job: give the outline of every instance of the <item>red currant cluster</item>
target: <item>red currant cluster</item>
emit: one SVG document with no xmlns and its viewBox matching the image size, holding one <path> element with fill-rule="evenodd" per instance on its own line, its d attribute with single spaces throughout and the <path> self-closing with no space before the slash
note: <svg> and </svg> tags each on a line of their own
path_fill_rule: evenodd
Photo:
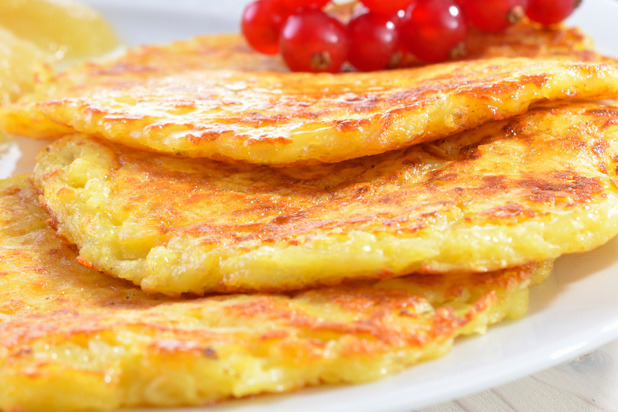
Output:
<svg viewBox="0 0 618 412">
<path fill-rule="evenodd" d="M 322 10 L 330 0 L 257 0 L 247 6 L 242 17 L 242 31 L 247 41 L 256 51 L 267 54 L 281 53 L 282 58 L 292 71 L 339 72 L 346 61 L 360 71 L 382 70 L 393 66 L 396 57 L 409 53 L 426 62 L 440 62 L 456 55 L 462 48 L 470 25 L 489 32 L 498 32 L 504 30 L 526 14 L 531 20 L 547 25 L 560 22 L 570 15 L 581 0 L 361 0 L 363 6 L 360 12 L 354 14 L 347 24 Z"/>
</svg>

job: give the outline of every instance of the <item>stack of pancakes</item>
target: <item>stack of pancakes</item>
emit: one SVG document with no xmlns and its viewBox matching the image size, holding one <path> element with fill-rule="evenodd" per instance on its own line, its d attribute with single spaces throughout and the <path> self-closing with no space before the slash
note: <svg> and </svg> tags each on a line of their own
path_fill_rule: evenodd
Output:
<svg viewBox="0 0 618 412">
<path fill-rule="evenodd" d="M 80 65 L 55 76 L 15 103 L 0 107 L 0 126 L 8 133 L 55 140 L 40 153 L 34 173 L 0 182 L 0 408 L 5 410 L 104 409 L 141 405 L 198 405 L 233 397 L 284 391 L 325 383 L 366 382 L 401 370 L 415 362 L 445 354 L 457 336 L 484 332 L 488 325 L 526 313 L 529 287 L 548 277 L 554 259 L 563 254 L 591 250 L 618 234 L 618 108 L 595 101 L 618 97 L 618 63 L 593 52 L 586 38 L 575 29 L 538 27 L 525 22 L 502 34 L 472 34 L 470 60 L 382 72 L 330 74 L 286 73 L 279 61 L 251 53 L 238 36 L 211 36 L 165 45 L 139 48 L 112 62 Z"/>
</svg>

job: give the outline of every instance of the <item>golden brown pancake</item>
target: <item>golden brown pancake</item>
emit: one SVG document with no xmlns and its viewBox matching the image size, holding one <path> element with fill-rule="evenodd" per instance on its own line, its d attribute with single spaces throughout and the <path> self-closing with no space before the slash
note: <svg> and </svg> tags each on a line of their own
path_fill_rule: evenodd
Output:
<svg viewBox="0 0 618 412">
<path fill-rule="evenodd" d="M 561 25 L 546 26 L 525 20 L 499 33 L 490 33 L 471 27 L 470 32 L 466 40 L 466 52 L 464 59 L 474 59 L 494 57 L 545 57 L 550 56 L 575 60 L 596 60 L 605 58 L 594 51 L 593 41 L 578 28 Z"/>
<path fill-rule="evenodd" d="M 390 278 L 418 271 L 437 273 L 465 270 L 483 272 L 555 258 L 561 254 L 589 250 L 607 241 L 618 232 L 618 197 L 615 184 L 618 149 L 618 109 L 613 106 L 582 104 L 537 109 L 505 121 L 490 123 L 438 142 L 331 165 L 289 168 L 276 168 L 226 164 L 204 159 L 193 160 L 149 153 L 82 136 L 68 137 L 52 144 L 39 156 L 33 180 L 59 234 L 78 246 L 81 263 L 136 283 L 146 291 L 166 294 L 287 290 L 322 284 L 334 284 L 350 278 Z"/>
<path fill-rule="evenodd" d="M 266 55 L 253 51 L 240 34 L 217 34 L 200 36 L 163 45 L 148 45 L 129 49 L 124 55 L 109 62 L 89 63 L 72 68 L 65 73 L 60 73 L 54 81 L 57 86 L 65 87 L 80 82 L 105 83 L 105 78 L 124 77 L 130 74 L 137 76 L 158 76 L 162 73 L 173 73 L 185 70 L 199 70 L 264 71 L 289 72 L 279 55 Z M 503 32 L 497 33 L 487 33 L 472 28 L 466 43 L 467 53 L 464 57 L 470 59 L 501 57 L 562 57 L 574 60 L 598 60 L 603 58 L 595 53 L 591 39 L 576 28 L 557 25 L 546 27 L 527 21 L 516 25 Z M 408 59 L 404 64 L 416 65 L 419 63 Z"/>
<path fill-rule="evenodd" d="M 50 62 L 48 56 L 34 45 L 29 42 L 18 38 L 8 31 L 0 27 L 0 66 L 2 69 L 0 72 L 0 104 L 6 104 L 14 101 L 23 94 L 30 93 L 34 90 L 37 81 L 41 81 L 51 75 L 50 71 L 45 64 Z"/>
<path fill-rule="evenodd" d="M 340 161 L 379 153 L 441 138 L 495 119 L 501 119 L 524 112 L 533 104 L 546 101 L 607 98 L 618 95 L 618 63 L 597 63 L 534 59 L 488 59 L 451 63 L 385 72 L 329 74 L 211 71 L 186 71 L 170 75 L 118 78 L 104 89 L 90 83 L 76 85 L 47 100 L 0 109 L 0 122 L 7 132 L 33 136 L 56 137 L 70 131 L 82 132 L 138 148 L 191 157 L 203 157 L 276 165 Z"/>
<path fill-rule="evenodd" d="M 0 388 L 0 409 L 15 411 L 111 410 L 121 407 L 199 405 L 218 400 L 270 392 L 282 392 L 320 384 L 365 382 L 392 374 L 413 363 L 445 354 L 456 336 L 484 332 L 488 324 L 523 315 L 527 306 L 529 285 L 548 276 L 551 264 L 536 264 L 500 272 L 446 276 L 411 276 L 386 281 L 361 282 L 336 288 L 325 288 L 285 295 L 242 295 L 179 300 L 146 295 L 134 286 L 77 265 L 75 253 L 45 225 L 46 213 L 36 205 L 36 193 L 24 177 L 0 182 Z"/>
<path fill-rule="evenodd" d="M 132 75 L 138 78 L 176 73 L 188 70 L 220 70 L 262 72 L 285 72 L 289 71 L 278 55 L 266 55 L 253 51 L 240 34 L 206 35 L 162 45 L 148 45 L 130 49 L 122 57 L 109 61 L 79 65 L 57 75 L 51 84 L 42 84 L 37 98 L 41 99 L 45 93 L 49 93 L 49 86 L 62 89 L 88 83 L 90 88 L 96 85 L 104 88 L 114 84 L 116 78 L 121 82 Z M 546 27 L 527 21 L 511 27 L 502 33 L 486 33 L 472 28 L 467 40 L 467 53 L 464 58 L 474 59 L 498 57 L 561 57 L 572 60 L 592 61 L 603 59 L 594 50 L 592 41 L 577 28 L 570 28 L 559 25 Z M 412 66 L 420 64 L 408 56 L 399 64 Z M 54 94 L 61 94 L 60 90 L 55 90 Z"/>
<path fill-rule="evenodd" d="M 18 38 L 26 40 L 35 45 L 53 61 L 91 57 L 97 56 L 109 52 L 118 46 L 118 39 L 112 28 L 96 10 L 80 1 L 72 0 L 1 0 L 0 5 L 0 27 L 9 30 Z"/>
<path fill-rule="evenodd" d="M 614 86 L 603 87 L 604 80 L 594 85 L 595 75 L 565 72 L 562 79 L 549 80 L 564 68 L 557 67 L 531 68 L 530 62 L 502 61 L 492 63 L 455 63 L 434 73 L 434 66 L 413 71 L 325 76 L 288 74 L 286 69 L 279 58 L 253 52 L 239 35 L 209 35 L 163 45 L 138 47 L 110 62 L 84 64 L 59 75 L 51 82 L 44 84 L 21 104 L 0 109 L 0 125 L 10 133 L 36 137 L 56 137 L 77 131 L 98 135 L 136 147 L 193 157 L 209 157 L 221 160 L 241 160 L 254 163 L 280 165 L 332 162 L 374 154 L 420 142 L 433 140 L 492 119 L 501 118 L 522 112 L 533 102 L 546 99 L 607 97 L 615 94 Z M 593 51 L 591 41 L 577 29 L 560 26 L 548 28 L 524 20 L 503 33 L 493 34 L 472 30 L 467 40 L 468 60 L 501 57 L 550 57 L 584 61 L 598 61 L 604 59 Z M 350 6 L 342 6 L 333 11 L 345 20 L 350 13 Z M 214 71 L 252 72 L 246 75 L 210 72 Z M 418 65 L 416 61 L 406 58 L 400 65 Z M 592 82 L 582 90 L 577 84 L 587 80 Z"/>
<path fill-rule="evenodd" d="M 117 40 L 110 26 L 91 8 L 73 0 L 54 1 L 40 0 L 3 0 L 0 5 L 0 105 L 14 102 L 23 95 L 33 93 L 36 88 L 46 88 L 54 72 L 50 66 L 61 61 L 90 57 L 107 52 L 117 46 Z"/>
</svg>

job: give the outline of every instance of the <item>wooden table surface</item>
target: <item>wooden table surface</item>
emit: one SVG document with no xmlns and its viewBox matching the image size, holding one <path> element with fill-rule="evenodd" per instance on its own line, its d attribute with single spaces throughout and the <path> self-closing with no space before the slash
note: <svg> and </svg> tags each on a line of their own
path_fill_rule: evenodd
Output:
<svg viewBox="0 0 618 412">
<path fill-rule="evenodd" d="M 489 390 L 421 410 L 418 412 L 479 412 L 490 411 L 494 412 L 565 411 L 618 411 L 618 341 L 614 341 L 598 350 L 547 370 Z"/>
</svg>

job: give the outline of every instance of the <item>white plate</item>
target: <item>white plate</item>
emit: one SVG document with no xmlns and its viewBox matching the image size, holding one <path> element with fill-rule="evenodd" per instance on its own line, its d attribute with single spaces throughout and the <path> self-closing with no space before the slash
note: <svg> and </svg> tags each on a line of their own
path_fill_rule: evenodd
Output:
<svg viewBox="0 0 618 412">
<path fill-rule="evenodd" d="M 199 410 L 245 412 L 324 411 L 389 412 L 408 411 L 451 399 L 499 385 L 542 370 L 594 349 L 618 337 L 618 239 L 593 252 L 559 259 L 551 279 L 532 291 L 530 314 L 524 319 L 499 325 L 484 336 L 469 338 L 458 342 L 450 354 L 440 359 L 415 366 L 400 374 L 371 384 L 310 389 L 287 395 L 272 395 L 249 400 L 234 401 Z M 131 0 L 88 0 L 104 13 L 129 44 L 151 43 L 181 38 L 200 33 L 228 31 L 237 31 L 240 13 L 246 0 L 205 1 L 201 0 Z M 583 5 L 570 22 L 581 27 L 596 40 L 598 49 L 605 53 L 618 56 L 618 26 L 614 24 L 618 16 L 618 2 L 611 0 L 584 0 Z M 4 155 L 0 154 L 0 177 L 16 173 L 28 172 L 32 169 L 34 153 L 41 144 L 33 141 L 21 140 L 5 145 Z"/>
</svg>

